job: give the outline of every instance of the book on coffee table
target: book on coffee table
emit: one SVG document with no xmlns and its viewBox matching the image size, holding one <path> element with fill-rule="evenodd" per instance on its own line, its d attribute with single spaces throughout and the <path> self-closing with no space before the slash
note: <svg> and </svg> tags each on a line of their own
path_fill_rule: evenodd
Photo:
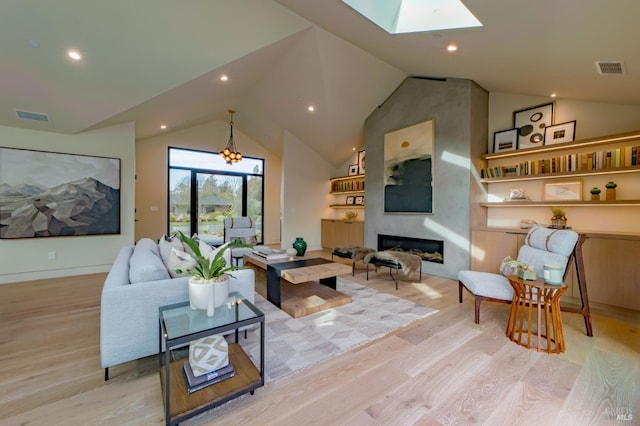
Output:
<svg viewBox="0 0 640 426">
<path fill-rule="evenodd" d="M 192 393 L 196 391 L 207 387 L 232 377 L 236 374 L 232 364 L 230 363 L 221 368 L 199 376 L 195 376 L 191 367 L 189 361 L 185 361 L 183 367 L 188 393 Z"/>
<path fill-rule="evenodd" d="M 268 260 L 272 260 L 281 259 L 289 257 L 285 250 L 279 250 L 267 247 L 262 247 L 258 246 L 253 250 L 253 254 L 259 256 Z"/>
</svg>

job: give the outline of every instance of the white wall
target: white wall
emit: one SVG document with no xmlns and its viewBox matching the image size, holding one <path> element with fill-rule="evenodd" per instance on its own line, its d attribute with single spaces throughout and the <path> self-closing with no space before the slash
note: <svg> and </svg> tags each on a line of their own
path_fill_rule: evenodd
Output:
<svg viewBox="0 0 640 426">
<path fill-rule="evenodd" d="M 15 239 L 0 239 L 0 283 L 14 282 L 108 271 L 120 248 L 134 241 L 134 198 L 135 140 L 133 122 L 75 135 L 70 135 L 0 126 L 0 138 L 2 146 L 7 147 L 118 158 L 121 158 L 121 234 L 104 236 L 50 237 Z M 48 260 L 48 254 L 51 250 L 56 253 L 56 260 Z"/>
<path fill-rule="evenodd" d="M 576 132 L 575 139 L 578 140 L 607 135 L 634 131 L 640 129 L 640 106 L 611 104 L 594 102 L 585 102 L 560 99 L 556 100 L 546 97 L 536 97 L 496 92 L 491 92 L 489 96 L 489 121 L 488 152 L 493 152 L 493 136 L 494 132 L 513 128 L 513 111 L 548 103 L 555 102 L 554 111 L 555 123 L 561 123 L 576 120 Z"/>
<path fill-rule="evenodd" d="M 330 188 L 329 179 L 335 171 L 333 167 L 292 134 L 285 132 L 284 139 L 283 169 L 282 178 L 282 248 L 290 247 L 296 237 L 303 237 L 308 246 L 308 250 L 321 250 L 321 218 L 328 217 L 332 212 L 329 207 L 330 201 Z"/>
</svg>

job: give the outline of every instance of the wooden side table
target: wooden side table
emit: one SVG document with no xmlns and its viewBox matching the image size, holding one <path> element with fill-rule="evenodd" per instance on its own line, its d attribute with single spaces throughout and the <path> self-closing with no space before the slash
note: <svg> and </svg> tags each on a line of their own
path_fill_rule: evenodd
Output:
<svg viewBox="0 0 640 426">
<path fill-rule="evenodd" d="M 565 351 L 565 344 L 562 326 L 561 312 L 558 299 L 567 291 L 567 284 L 557 285 L 545 284 L 542 278 L 534 280 L 524 280 L 512 274 L 508 279 L 514 291 L 510 314 L 506 332 L 508 338 L 516 343 L 529 349 L 551 353 L 561 353 Z M 535 306 L 536 324 L 532 323 Z M 535 338 L 532 342 L 532 333 Z"/>
</svg>

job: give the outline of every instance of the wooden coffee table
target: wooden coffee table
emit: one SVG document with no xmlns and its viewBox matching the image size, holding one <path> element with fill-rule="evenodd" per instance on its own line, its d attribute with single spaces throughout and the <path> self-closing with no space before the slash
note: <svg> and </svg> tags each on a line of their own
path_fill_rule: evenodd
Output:
<svg viewBox="0 0 640 426">
<path fill-rule="evenodd" d="M 311 314 L 316 312 L 350 303 L 352 300 L 350 296 L 337 290 L 336 285 L 336 279 L 338 275 L 348 274 L 352 271 L 349 266 L 321 258 L 315 258 L 297 257 L 293 260 L 287 259 L 268 260 L 253 254 L 245 254 L 243 260 L 243 264 L 254 269 L 256 276 L 256 291 L 276 306 L 291 316 L 295 318 Z"/>
</svg>

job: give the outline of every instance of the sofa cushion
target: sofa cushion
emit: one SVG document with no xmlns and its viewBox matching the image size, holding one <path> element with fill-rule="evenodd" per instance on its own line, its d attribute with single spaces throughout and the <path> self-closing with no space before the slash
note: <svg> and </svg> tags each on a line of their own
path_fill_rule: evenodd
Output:
<svg viewBox="0 0 640 426">
<path fill-rule="evenodd" d="M 195 259 L 189 254 L 184 251 L 172 248 L 168 259 L 167 264 L 168 273 L 174 278 L 189 275 L 186 270 L 193 270 L 196 265 Z M 178 269 L 182 270 L 182 274 L 175 271 Z"/>
<path fill-rule="evenodd" d="M 136 244 L 134 247 L 134 251 L 137 250 L 143 250 L 150 251 L 157 255 L 159 257 L 160 257 L 160 253 L 158 245 L 152 239 L 148 238 L 141 238 Z"/>
<path fill-rule="evenodd" d="M 212 246 L 201 240 L 198 240 L 199 248 L 201 253 L 204 257 L 208 257 L 214 250 Z"/>
<path fill-rule="evenodd" d="M 168 279 L 170 278 L 170 276 L 160 257 L 150 250 L 138 249 L 137 251 L 135 248 L 129 262 L 129 280 L 131 284 Z"/>
<path fill-rule="evenodd" d="M 174 234 L 173 236 L 167 237 L 163 235 L 160 239 L 158 243 L 159 250 L 162 260 L 167 268 L 170 269 L 168 265 L 172 247 L 178 249 L 176 250 L 184 251 L 184 247 L 182 242 L 178 236 Z"/>
</svg>

